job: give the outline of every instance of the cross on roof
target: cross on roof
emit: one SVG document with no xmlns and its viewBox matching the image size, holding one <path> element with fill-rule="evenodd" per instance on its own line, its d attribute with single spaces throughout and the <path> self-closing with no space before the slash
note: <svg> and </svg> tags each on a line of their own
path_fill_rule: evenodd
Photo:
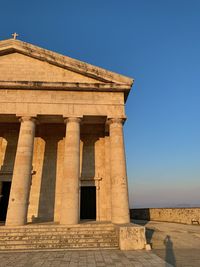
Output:
<svg viewBox="0 0 200 267">
<path fill-rule="evenodd" d="M 14 40 L 20 35 L 18 34 L 16 32 L 12 34 Z"/>
</svg>

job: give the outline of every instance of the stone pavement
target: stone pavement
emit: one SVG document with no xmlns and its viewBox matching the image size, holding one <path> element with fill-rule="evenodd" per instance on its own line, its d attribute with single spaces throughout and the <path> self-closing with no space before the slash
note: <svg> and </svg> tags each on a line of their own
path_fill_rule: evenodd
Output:
<svg viewBox="0 0 200 267">
<path fill-rule="evenodd" d="M 152 244 L 152 252 L 154 253 L 173 266 L 178 267 L 200 267 L 200 225 L 188 225 L 175 223 L 159 222 L 152 221 L 148 222 L 144 221 L 133 221 L 142 225 L 145 225 L 148 242 Z"/>
<path fill-rule="evenodd" d="M 96 267 L 100 266 L 111 267 L 117 266 L 118 267 L 130 266 L 137 267 L 168 267 L 172 266 L 177 267 L 200 267 L 200 225 L 187 225 L 174 223 L 135 221 L 135 222 L 145 226 L 147 230 L 146 232 L 148 241 L 152 244 L 152 251 L 128 251 L 128 252 L 116 250 L 99 250 L 77 251 L 68 251 L 24 252 L 0 253 L 0 267 L 77 267 Z"/>
<path fill-rule="evenodd" d="M 91 250 L 89 251 L 59 251 L 43 252 L 24 252 L 0 253 L 0 266 L 3 267 L 170 267 L 171 265 L 167 264 L 160 258 L 156 255 L 151 252 L 147 251 L 133 251 L 123 252 L 119 250 Z"/>
</svg>

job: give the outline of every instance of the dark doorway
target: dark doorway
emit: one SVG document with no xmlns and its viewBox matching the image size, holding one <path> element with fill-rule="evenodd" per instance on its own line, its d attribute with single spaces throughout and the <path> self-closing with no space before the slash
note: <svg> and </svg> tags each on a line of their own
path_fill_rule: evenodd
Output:
<svg viewBox="0 0 200 267">
<path fill-rule="evenodd" d="M 2 189 L 0 199 L 0 221 L 5 221 L 6 219 L 7 210 L 8 206 L 10 191 L 11 186 L 11 182 L 2 182 Z"/>
<path fill-rule="evenodd" d="M 94 186 L 82 186 L 81 189 L 81 203 L 80 208 L 81 206 L 80 213 L 80 219 L 92 219 L 96 220 L 96 187 Z"/>
</svg>

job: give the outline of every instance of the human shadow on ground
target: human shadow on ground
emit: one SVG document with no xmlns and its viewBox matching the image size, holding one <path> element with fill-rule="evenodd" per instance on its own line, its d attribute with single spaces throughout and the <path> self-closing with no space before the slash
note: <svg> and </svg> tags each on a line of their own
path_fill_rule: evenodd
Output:
<svg viewBox="0 0 200 267">
<path fill-rule="evenodd" d="M 164 240 L 163 242 L 165 246 L 165 255 L 166 267 L 169 265 L 167 264 L 170 264 L 175 267 L 177 266 L 176 264 L 176 260 L 173 247 L 173 243 L 171 239 L 170 235 L 167 235 Z"/>
</svg>

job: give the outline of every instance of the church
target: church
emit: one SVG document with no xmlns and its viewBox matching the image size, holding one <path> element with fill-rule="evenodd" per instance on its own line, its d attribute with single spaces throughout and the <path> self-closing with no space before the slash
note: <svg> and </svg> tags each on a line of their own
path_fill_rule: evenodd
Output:
<svg viewBox="0 0 200 267">
<path fill-rule="evenodd" d="M 123 126 L 126 119 L 125 104 L 133 83 L 133 79 L 59 54 L 13 38 L 0 41 L 0 221 L 4 223 L 2 227 L 22 227 L 27 225 L 45 223 L 56 223 L 63 226 L 77 225 L 84 221 L 109 222 L 115 225 L 126 225 L 130 223 L 126 166 L 123 131 Z"/>
</svg>

